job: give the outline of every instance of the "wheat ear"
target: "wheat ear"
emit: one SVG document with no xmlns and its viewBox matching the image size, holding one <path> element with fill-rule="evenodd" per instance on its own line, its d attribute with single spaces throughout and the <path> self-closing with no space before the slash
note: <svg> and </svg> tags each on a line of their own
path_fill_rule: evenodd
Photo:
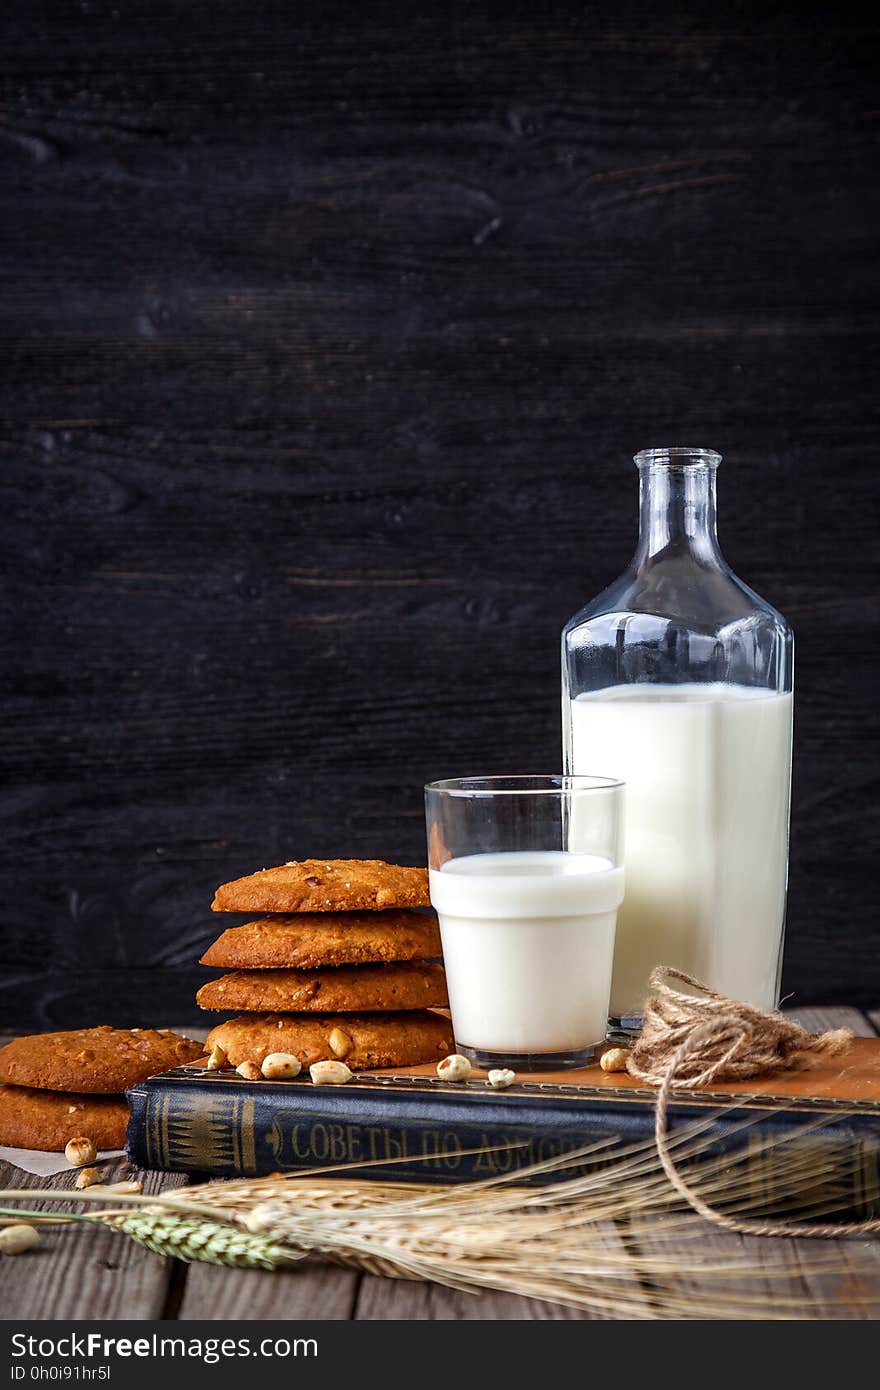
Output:
<svg viewBox="0 0 880 1390">
<path fill-rule="evenodd" d="M 248 1232 L 229 1224 L 187 1216 L 168 1216 L 163 1213 L 136 1211 L 130 1214 L 103 1219 L 103 1223 L 123 1232 L 139 1244 L 160 1255 L 174 1257 L 186 1262 L 200 1261 L 229 1266 L 272 1270 L 296 1263 L 304 1257 L 270 1236 Z"/>
</svg>

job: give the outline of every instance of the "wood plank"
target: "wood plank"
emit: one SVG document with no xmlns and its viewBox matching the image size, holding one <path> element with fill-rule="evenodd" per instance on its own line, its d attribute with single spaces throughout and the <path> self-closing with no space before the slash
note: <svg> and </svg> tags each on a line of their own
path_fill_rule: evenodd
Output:
<svg viewBox="0 0 880 1390">
<path fill-rule="evenodd" d="M 673 1316 L 687 1318 L 744 1319 L 811 1318 L 861 1320 L 880 1318 L 880 1243 L 872 1240 L 842 1240 L 832 1241 L 747 1237 L 723 1232 L 698 1217 L 658 1216 L 635 1218 L 631 1226 L 633 1249 L 658 1272 L 662 1261 L 667 1272 L 653 1274 L 654 1302 Z M 834 1265 L 832 1272 L 822 1266 Z"/>
<path fill-rule="evenodd" d="M 356 1320 L 493 1320 L 590 1320 L 593 1314 L 564 1306 L 492 1291 L 473 1294 L 409 1280 L 397 1280 L 364 1275 L 354 1314 Z"/>
<path fill-rule="evenodd" d="M 301 1268 L 270 1273 L 265 1271 L 225 1269 L 205 1264 L 193 1264 L 188 1267 L 183 1298 L 177 1315 L 180 1320 L 293 1319 L 350 1319 L 355 1305 L 359 1276 L 358 1272 L 316 1261 L 307 1261 Z"/>
<path fill-rule="evenodd" d="M 120 1234 L 109 1229 L 72 1227 L 42 1228 L 40 1246 L 15 1262 L 14 1278 L 3 1278 L 3 1317 L 36 1320 L 71 1319 L 157 1319 L 162 1317 L 176 1262 L 151 1253 Z M 122 1159 L 107 1167 L 107 1182 L 135 1176 L 143 1181 L 145 1193 L 183 1186 L 187 1179 L 182 1175 L 137 1171 Z M 0 1182 L 5 1187 L 66 1189 L 73 1187 L 74 1171 L 46 1179 L 28 1174 L 3 1162 L 0 1166 Z M 45 1210 L 83 1210 L 70 1204 L 42 1204 Z"/>
</svg>

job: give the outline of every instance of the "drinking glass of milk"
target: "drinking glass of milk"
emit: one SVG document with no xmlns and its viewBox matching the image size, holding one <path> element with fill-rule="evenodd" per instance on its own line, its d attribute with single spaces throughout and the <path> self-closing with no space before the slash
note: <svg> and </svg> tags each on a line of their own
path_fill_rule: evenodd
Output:
<svg viewBox="0 0 880 1390">
<path fill-rule="evenodd" d="M 621 859 L 622 782 L 589 775 L 464 777 L 431 783 L 425 788 L 431 900 L 439 919 L 456 1049 L 482 1068 L 505 1066 L 524 1070 L 557 1069 L 585 1065 L 593 1059 L 606 1034 L 617 909 L 623 897 L 624 881 Z M 576 850 L 569 845 L 573 824 L 578 828 Z"/>
<path fill-rule="evenodd" d="M 720 552 L 716 530 L 716 473 L 721 456 L 709 449 L 676 447 L 648 449 L 634 456 L 640 478 L 640 529 L 636 552 L 626 571 L 569 622 L 562 635 L 565 771 L 598 771 L 626 780 L 626 890 L 618 921 L 611 1001 L 612 1026 L 627 1031 L 639 1025 L 650 969 L 660 963 L 685 970 L 721 992 L 769 1010 L 777 1005 L 786 896 L 792 728 L 793 637 L 787 621 L 734 574 Z M 570 848 L 579 843 L 576 819 Z"/>
</svg>

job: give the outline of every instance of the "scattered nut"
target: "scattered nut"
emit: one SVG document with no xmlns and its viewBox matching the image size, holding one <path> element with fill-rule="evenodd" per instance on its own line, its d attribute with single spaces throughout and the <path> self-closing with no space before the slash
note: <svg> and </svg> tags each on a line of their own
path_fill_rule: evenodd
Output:
<svg viewBox="0 0 880 1390">
<path fill-rule="evenodd" d="M 461 1054 L 451 1054 L 442 1059 L 437 1065 L 436 1069 L 439 1077 L 444 1081 L 453 1082 L 466 1081 L 470 1075 L 472 1068 L 469 1060 Z"/>
<path fill-rule="evenodd" d="M 225 1068 L 228 1064 L 228 1056 L 223 1048 L 215 1044 L 209 1056 L 206 1066 L 206 1070 L 215 1070 Z"/>
<path fill-rule="evenodd" d="M 14 1224 L 0 1229 L 0 1253 L 7 1255 L 18 1255 L 38 1245 L 40 1237 L 35 1227 L 27 1224 Z"/>
<path fill-rule="evenodd" d="M 106 1185 L 106 1190 L 108 1193 L 121 1194 L 137 1194 L 142 1192 L 143 1185 L 141 1181 L 135 1180 L 123 1180 Z"/>
<path fill-rule="evenodd" d="M 508 1088 L 516 1079 L 516 1073 L 512 1070 L 505 1068 L 493 1069 L 488 1072 L 488 1083 L 493 1090 L 502 1090 Z"/>
<path fill-rule="evenodd" d="M 73 1137 L 67 1143 L 64 1150 L 66 1159 L 71 1166 L 82 1167 L 93 1163 L 97 1155 L 97 1149 L 92 1139 L 85 1137 Z"/>
<path fill-rule="evenodd" d="M 300 1060 L 293 1054 L 280 1052 L 268 1054 L 264 1059 L 261 1066 L 262 1075 L 268 1079 L 287 1079 L 297 1077 L 302 1070 Z"/>
<path fill-rule="evenodd" d="M 89 1167 L 81 1168 L 76 1177 L 74 1185 L 75 1189 L 84 1189 L 102 1182 L 101 1172 L 97 1167 Z"/>
<path fill-rule="evenodd" d="M 600 1057 L 600 1068 L 606 1072 L 622 1072 L 627 1070 L 627 1063 L 630 1056 L 630 1049 L 626 1047 L 617 1047 L 606 1050 Z"/>
<path fill-rule="evenodd" d="M 329 1046 L 331 1050 L 337 1058 L 343 1059 L 349 1055 L 353 1048 L 353 1040 L 343 1029 L 336 1027 L 331 1031 L 329 1038 Z"/>
<path fill-rule="evenodd" d="M 250 1080 L 254 1080 L 261 1079 L 262 1075 L 260 1067 L 251 1061 L 247 1060 L 239 1064 L 235 1069 L 237 1073 L 245 1079 Z"/>
<path fill-rule="evenodd" d="M 353 1074 L 347 1065 L 341 1061 L 324 1060 L 311 1065 L 309 1069 L 311 1079 L 313 1084 L 319 1084 L 340 1085 L 345 1084 L 353 1079 Z"/>
</svg>

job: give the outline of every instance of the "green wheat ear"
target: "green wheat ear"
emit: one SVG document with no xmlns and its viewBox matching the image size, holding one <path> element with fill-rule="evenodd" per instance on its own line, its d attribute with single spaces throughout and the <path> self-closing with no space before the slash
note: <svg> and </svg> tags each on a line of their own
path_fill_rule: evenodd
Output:
<svg viewBox="0 0 880 1390">
<path fill-rule="evenodd" d="M 184 1215 L 170 1217 L 163 1214 L 137 1211 L 129 1215 L 114 1218 L 106 1223 L 123 1232 L 141 1245 L 160 1255 L 171 1256 L 187 1262 L 200 1261 L 230 1266 L 271 1270 L 295 1263 L 302 1257 L 295 1254 L 286 1246 L 268 1236 L 244 1231 L 234 1226 Z"/>
</svg>

